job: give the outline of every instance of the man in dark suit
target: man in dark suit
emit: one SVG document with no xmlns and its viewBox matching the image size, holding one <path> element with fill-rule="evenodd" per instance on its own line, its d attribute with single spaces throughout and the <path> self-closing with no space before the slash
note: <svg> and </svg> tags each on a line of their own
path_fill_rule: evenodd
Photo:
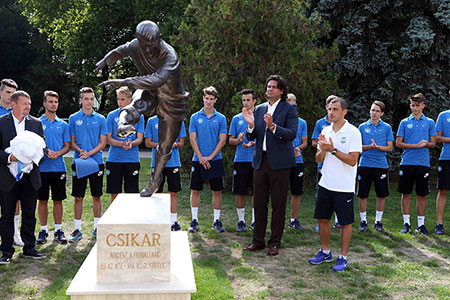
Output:
<svg viewBox="0 0 450 300">
<path fill-rule="evenodd" d="M 21 199 L 22 217 L 21 236 L 24 243 L 23 252 L 24 256 L 36 259 L 40 259 L 45 258 L 45 255 L 38 253 L 35 248 L 35 237 L 34 233 L 36 221 L 35 214 L 37 199 L 37 192 L 41 184 L 41 180 L 39 168 L 35 163 L 30 173 L 25 173 L 18 182 L 10 172 L 8 165 L 12 162 L 18 161 L 14 155 L 6 153 L 4 150 L 10 146 L 10 141 L 19 133 L 26 130 L 31 131 L 43 137 L 44 135 L 42 124 L 40 120 L 29 115 L 31 104 L 31 99 L 27 92 L 21 91 L 16 91 L 11 95 L 12 112 L 0 117 L 0 200 L 1 206 L 0 233 L 2 240 L 0 248 L 2 252 L 2 256 L 0 259 L 0 264 L 8 264 L 14 253 L 13 241 L 14 229 L 14 223 L 13 219 L 17 200 Z"/>
<path fill-rule="evenodd" d="M 271 194 L 272 208 L 271 236 L 268 242 L 269 248 L 268 255 L 272 256 L 277 255 L 284 229 L 285 215 L 290 168 L 296 166 L 292 143 L 296 136 L 298 124 L 297 108 L 286 101 L 287 95 L 287 87 L 283 78 L 278 75 L 270 75 L 266 82 L 266 96 L 269 101 L 256 107 L 254 113 L 244 108 L 241 113 L 248 124 L 246 135 L 249 141 L 256 140 L 253 156 L 254 178 L 254 191 L 255 225 L 252 244 L 243 250 L 250 251 L 265 249 L 265 235 L 267 224 L 269 193 Z"/>
</svg>

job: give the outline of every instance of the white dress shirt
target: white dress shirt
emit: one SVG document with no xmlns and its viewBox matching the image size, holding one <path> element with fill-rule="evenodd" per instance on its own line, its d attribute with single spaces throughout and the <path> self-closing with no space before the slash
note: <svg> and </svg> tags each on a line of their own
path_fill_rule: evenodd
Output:
<svg viewBox="0 0 450 300">
<path fill-rule="evenodd" d="M 267 105 L 267 113 L 273 116 L 273 114 L 277 106 L 281 99 L 278 99 L 272 106 L 268 100 Z M 266 140 L 266 135 L 264 135 L 263 143 L 262 147 L 263 147 L 262 151 L 267 151 Z M 253 128 L 249 128 L 246 130 L 250 133 L 252 133 L 254 129 L 254 126 Z M 276 129 L 276 125 L 277 124 L 273 123 L 275 127 L 274 128 L 273 132 L 275 135 Z M 267 131 L 267 126 L 266 129 Z"/>
</svg>

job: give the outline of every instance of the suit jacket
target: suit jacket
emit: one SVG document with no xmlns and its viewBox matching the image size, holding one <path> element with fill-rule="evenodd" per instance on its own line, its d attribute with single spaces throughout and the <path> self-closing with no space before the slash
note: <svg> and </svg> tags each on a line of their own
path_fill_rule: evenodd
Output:
<svg viewBox="0 0 450 300">
<path fill-rule="evenodd" d="M 12 190 L 16 182 L 15 178 L 12 175 L 8 167 L 8 158 L 9 154 L 3 151 L 10 146 L 10 141 L 17 135 L 12 115 L 12 111 L 11 113 L 4 115 L 0 117 L 0 191 L 8 192 Z M 44 138 L 44 133 L 41 120 L 29 115 L 25 117 L 25 130 L 31 131 Z M 39 189 L 41 185 L 41 180 L 39 167 L 35 164 L 29 175 L 30 182 L 35 190 Z"/>
<path fill-rule="evenodd" d="M 262 148 L 264 136 L 266 134 L 266 144 L 268 161 L 271 169 L 282 169 L 294 167 L 296 165 L 292 142 L 295 139 L 298 126 L 298 122 L 297 107 L 285 101 L 280 101 L 277 106 L 273 114 L 273 121 L 276 125 L 276 129 L 275 134 L 270 130 L 266 128 L 266 124 L 264 120 L 264 116 L 268 109 L 268 102 L 264 103 L 257 106 L 254 111 L 255 125 L 252 133 L 246 132 L 248 140 L 257 140 L 254 148 L 252 165 L 254 169 L 260 169 L 262 158 Z"/>
</svg>

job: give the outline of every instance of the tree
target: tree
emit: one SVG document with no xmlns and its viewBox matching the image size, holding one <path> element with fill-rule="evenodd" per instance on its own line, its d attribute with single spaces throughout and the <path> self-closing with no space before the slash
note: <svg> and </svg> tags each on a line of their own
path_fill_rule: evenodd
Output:
<svg viewBox="0 0 450 300">
<path fill-rule="evenodd" d="M 320 46 L 316 43 L 318 39 L 327 36 L 329 27 L 314 14 L 306 18 L 307 7 L 305 1 L 291 0 L 281 2 L 265 0 L 254 1 L 246 0 L 225 0 L 209 1 L 193 0 L 186 10 L 178 35 L 173 37 L 172 43 L 182 59 L 184 79 L 187 89 L 191 94 L 188 107 L 188 115 L 202 108 L 201 92 L 204 87 L 212 85 L 218 89 L 220 99 L 214 106 L 230 120 L 232 116 L 240 112 L 242 106 L 238 92 L 244 88 L 253 88 L 257 93 L 260 102 L 264 100 L 265 80 L 271 74 L 280 74 L 287 80 L 290 90 L 299 98 L 299 114 L 308 121 L 311 133 L 315 121 L 325 113 L 323 109 L 325 98 L 336 90 L 336 76 L 331 69 L 332 64 L 336 57 L 335 44 Z M 231 169 L 234 147 L 225 147 L 225 164 Z M 183 156 L 183 160 L 187 165 L 191 158 Z"/>
</svg>

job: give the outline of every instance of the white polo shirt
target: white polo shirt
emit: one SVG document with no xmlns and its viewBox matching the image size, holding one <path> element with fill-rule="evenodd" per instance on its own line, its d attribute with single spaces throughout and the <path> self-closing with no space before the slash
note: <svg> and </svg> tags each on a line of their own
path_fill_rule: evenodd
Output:
<svg viewBox="0 0 450 300">
<path fill-rule="evenodd" d="M 349 192 L 354 193 L 355 189 L 357 170 L 357 163 L 353 167 L 343 162 L 330 152 L 326 152 L 322 169 L 322 176 L 319 185 L 329 190 L 339 192 Z M 362 152 L 362 140 L 360 131 L 346 120 L 345 123 L 338 132 L 334 132 L 331 125 L 323 129 L 321 133 L 324 134 L 327 140 L 331 137 L 334 147 L 340 151 L 347 154 L 351 152 Z"/>
</svg>

